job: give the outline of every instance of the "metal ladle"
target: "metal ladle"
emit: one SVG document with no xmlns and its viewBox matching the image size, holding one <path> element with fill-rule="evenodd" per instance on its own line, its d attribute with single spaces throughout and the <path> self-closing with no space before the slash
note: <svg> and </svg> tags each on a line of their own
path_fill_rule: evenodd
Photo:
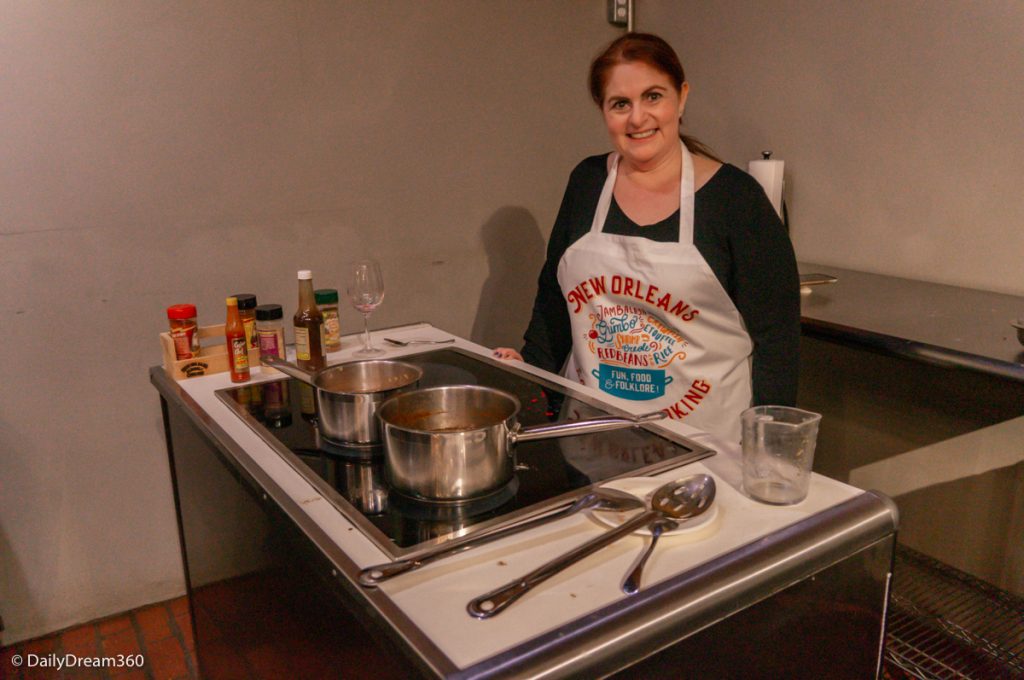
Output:
<svg viewBox="0 0 1024 680">
<path fill-rule="evenodd" d="M 691 488 L 688 492 L 691 498 L 700 503 L 693 514 L 686 515 L 681 509 L 680 514 L 668 512 L 652 521 L 649 526 L 652 538 L 650 543 L 637 563 L 625 580 L 622 588 L 625 593 L 632 595 L 639 591 L 642 576 L 642 572 L 660 537 L 664 531 L 671 531 L 678 527 L 679 520 L 689 518 L 701 514 L 709 508 L 714 499 L 716 492 L 715 482 L 712 478 L 705 476 L 707 480 L 707 486 L 699 489 Z M 656 507 L 653 498 L 651 507 Z"/>
<path fill-rule="evenodd" d="M 685 519 L 699 515 L 710 507 L 716 492 L 714 480 L 707 474 L 697 474 L 664 485 L 655 491 L 651 499 L 651 509 L 640 514 L 617 527 L 553 560 L 548 562 L 522 577 L 468 602 L 467 611 L 473 616 L 480 619 L 490 618 L 504 610 L 534 587 L 591 554 L 644 526 L 664 518 L 675 520 Z"/>
<path fill-rule="evenodd" d="M 553 513 L 534 518 L 522 523 L 482 531 L 461 542 L 443 544 L 413 557 L 388 563 L 372 566 L 362 570 L 359 575 L 359 583 L 366 587 L 376 587 L 379 583 L 399 575 L 419 568 L 442 557 L 458 553 L 483 544 L 500 539 L 519 532 L 528 530 L 552 521 L 570 516 L 585 510 L 620 511 L 643 507 L 643 501 L 633 495 L 611 488 L 597 488 L 577 499 L 569 506 Z"/>
<path fill-rule="evenodd" d="M 623 592 L 632 595 L 639 591 L 642 573 L 644 566 L 653 552 L 658 540 L 664 531 L 672 531 L 678 527 L 678 522 L 674 520 L 662 517 L 654 520 L 649 526 L 651 537 L 651 541 L 635 566 L 628 575 L 622 587 Z"/>
</svg>

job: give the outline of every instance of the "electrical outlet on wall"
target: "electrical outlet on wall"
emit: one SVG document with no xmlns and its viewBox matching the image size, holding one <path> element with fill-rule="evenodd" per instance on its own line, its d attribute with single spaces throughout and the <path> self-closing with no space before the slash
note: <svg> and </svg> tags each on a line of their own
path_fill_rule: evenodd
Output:
<svg viewBox="0 0 1024 680">
<path fill-rule="evenodd" d="M 626 27 L 628 23 L 629 7 L 630 0 L 607 0 L 607 10 L 609 23 L 617 26 Z"/>
</svg>

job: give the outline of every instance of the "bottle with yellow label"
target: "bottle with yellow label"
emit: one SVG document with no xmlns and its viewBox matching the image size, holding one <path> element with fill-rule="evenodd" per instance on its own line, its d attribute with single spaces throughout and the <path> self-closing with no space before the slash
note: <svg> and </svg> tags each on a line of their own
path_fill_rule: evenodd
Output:
<svg viewBox="0 0 1024 680">
<path fill-rule="evenodd" d="M 308 270 L 298 270 L 299 296 L 298 309 L 293 318 L 296 353 L 296 364 L 301 368 L 308 371 L 318 371 L 325 367 L 326 361 L 324 346 L 324 319 L 316 304 L 312 280 L 312 272 Z"/>
<path fill-rule="evenodd" d="M 245 329 L 238 311 L 238 303 L 235 297 L 226 298 L 227 312 L 225 327 L 225 337 L 231 380 L 236 383 L 249 381 L 250 371 Z"/>
<path fill-rule="evenodd" d="M 237 299 L 239 314 L 245 330 L 246 336 L 247 349 L 259 348 L 255 326 L 256 320 L 257 297 L 253 294 L 244 293 L 232 295 Z"/>
</svg>

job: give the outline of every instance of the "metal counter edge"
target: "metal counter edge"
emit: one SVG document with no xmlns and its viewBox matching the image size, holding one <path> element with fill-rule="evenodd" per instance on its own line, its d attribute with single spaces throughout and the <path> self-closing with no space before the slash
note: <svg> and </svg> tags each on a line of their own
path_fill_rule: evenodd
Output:
<svg viewBox="0 0 1024 680">
<path fill-rule="evenodd" d="M 440 677 L 448 677 L 459 669 L 383 592 L 367 590 L 358 585 L 359 568 L 302 509 L 280 486 L 273 481 L 247 453 L 186 393 L 168 377 L 162 367 L 157 366 L 150 369 L 150 380 L 164 400 L 174 403 L 210 441 L 249 484 L 262 490 L 262 500 L 272 502 L 293 521 L 333 567 L 326 579 L 336 583 L 348 594 L 368 605 L 367 609 L 377 618 L 377 624 L 395 631 L 415 653 L 422 670 Z"/>
</svg>

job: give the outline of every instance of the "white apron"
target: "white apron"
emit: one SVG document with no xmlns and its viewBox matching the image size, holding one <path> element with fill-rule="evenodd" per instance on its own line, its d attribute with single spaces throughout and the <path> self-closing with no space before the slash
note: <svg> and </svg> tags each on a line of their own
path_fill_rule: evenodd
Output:
<svg viewBox="0 0 1024 680">
<path fill-rule="evenodd" d="M 694 204 L 693 163 L 689 153 L 682 144 L 679 242 L 656 242 L 645 238 L 603 233 L 617 175 L 618 153 L 611 154 L 609 174 L 600 197 L 590 232 L 571 245 L 560 260 L 557 278 L 568 305 L 574 346 L 565 370 L 565 376 L 632 403 L 647 402 L 643 410 L 663 410 L 672 418 L 737 443 L 740 438 L 740 413 L 751 405 L 751 358 L 753 344 L 738 311 L 693 242 Z"/>
</svg>

